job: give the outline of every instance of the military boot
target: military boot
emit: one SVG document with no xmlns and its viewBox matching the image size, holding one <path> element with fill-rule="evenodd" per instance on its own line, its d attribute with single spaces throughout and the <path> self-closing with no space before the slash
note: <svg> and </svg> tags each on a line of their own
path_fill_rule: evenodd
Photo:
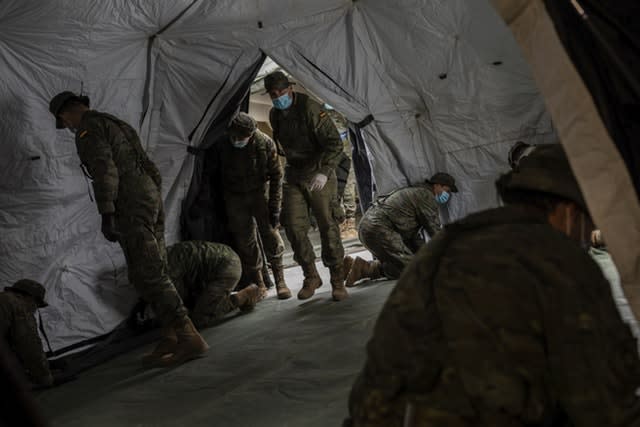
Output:
<svg viewBox="0 0 640 427">
<path fill-rule="evenodd" d="M 348 297 L 348 293 L 345 287 L 345 279 L 344 264 L 340 263 L 330 268 L 332 292 L 332 297 L 334 301 L 342 301 Z"/>
<path fill-rule="evenodd" d="M 234 306 L 238 308 L 241 312 L 245 313 L 253 310 L 260 299 L 261 292 L 257 285 L 250 285 L 242 290 L 230 296 L 231 301 Z"/>
<path fill-rule="evenodd" d="M 162 366 L 163 364 L 163 357 L 174 352 L 178 341 L 175 331 L 172 327 L 167 326 L 162 329 L 162 337 L 152 352 L 144 355 L 141 360 L 143 366 L 147 367 Z"/>
<path fill-rule="evenodd" d="M 210 347 L 198 332 L 189 317 L 185 316 L 174 321 L 171 326 L 177 338 L 177 342 L 172 353 L 162 357 L 162 361 L 165 366 L 175 365 L 184 363 L 190 360 L 204 356 L 204 355 Z"/>
<path fill-rule="evenodd" d="M 322 285 L 322 281 L 320 277 L 316 268 L 315 263 L 310 263 L 312 264 L 302 266 L 304 277 L 303 286 L 299 292 L 297 296 L 299 300 L 305 300 L 313 296 L 316 289 Z"/>
<path fill-rule="evenodd" d="M 353 265 L 354 261 L 354 260 L 351 256 L 347 255 L 344 259 L 343 261 L 343 265 L 345 277 L 347 277 Z"/>
<path fill-rule="evenodd" d="M 277 297 L 282 300 L 291 298 L 292 294 L 285 281 L 284 276 L 284 269 L 281 261 L 279 262 L 272 262 L 271 265 L 276 283 Z"/>
<path fill-rule="evenodd" d="M 268 290 L 264 282 L 264 280 L 263 275 L 261 270 L 257 270 L 255 274 L 255 283 L 257 286 L 260 292 L 259 301 L 262 300 L 267 297 L 268 291 Z"/>
<path fill-rule="evenodd" d="M 381 265 L 379 261 L 367 261 L 357 256 L 347 277 L 346 282 L 346 287 L 353 287 L 357 281 L 365 278 L 374 279 L 382 277 Z"/>
</svg>

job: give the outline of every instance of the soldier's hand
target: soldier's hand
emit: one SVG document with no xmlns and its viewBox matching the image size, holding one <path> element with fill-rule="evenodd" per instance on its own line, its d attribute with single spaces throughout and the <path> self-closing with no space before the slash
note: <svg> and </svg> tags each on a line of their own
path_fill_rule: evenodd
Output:
<svg viewBox="0 0 640 427">
<path fill-rule="evenodd" d="M 280 223 L 280 212 L 278 211 L 274 211 L 276 212 L 271 212 L 270 217 L 270 223 L 272 227 L 276 229 L 279 227 Z"/>
<path fill-rule="evenodd" d="M 321 191 L 324 187 L 328 181 L 328 177 L 323 174 L 319 173 L 314 176 L 310 182 L 309 186 L 309 190 L 313 192 L 314 191 Z"/>
<path fill-rule="evenodd" d="M 121 234 L 117 232 L 115 220 L 115 216 L 112 214 L 103 214 L 102 217 L 102 225 L 101 229 L 102 233 L 107 240 L 111 242 L 117 242 Z"/>
</svg>

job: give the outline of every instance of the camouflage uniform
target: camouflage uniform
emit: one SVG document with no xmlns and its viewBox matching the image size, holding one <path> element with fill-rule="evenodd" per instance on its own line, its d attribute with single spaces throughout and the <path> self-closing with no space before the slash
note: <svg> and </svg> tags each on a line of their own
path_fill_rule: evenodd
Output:
<svg viewBox="0 0 640 427">
<path fill-rule="evenodd" d="M 49 365 L 44 353 L 38 331 L 37 323 L 34 316 L 37 305 L 31 297 L 17 293 L 4 291 L 0 296 L 0 333 L 2 338 L 15 353 L 26 371 L 31 382 L 37 385 L 47 386 L 52 384 L 53 380 Z"/>
<path fill-rule="evenodd" d="M 346 181 L 340 181 L 340 176 L 338 179 L 338 189 L 342 188 L 342 192 L 338 191 L 338 198 L 342 205 L 346 220 L 354 219 L 356 214 L 356 186 L 355 175 L 352 158 L 352 149 L 349 134 L 348 123 L 346 119 L 343 115 L 332 109 L 325 109 L 334 123 L 340 135 L 343 142 L 343 157 L 338 166 L 343 168 L 342 175 Z"/>
<path fill-rule="evenodd" d="M 367 349 L 368 356 L 365 368 L 354 385 L 350 399 L 351 419 L 344 425 L 361 427 L 426 426 L 495 427 L 640 425 L 640 403 L 634 392 L 640 381 L 640 365 L 634 340 L 617 311 L 606 280 L 598 267 L 576 243 L 548 225 L 543 215 L 528 213 L 521 208 L 508 206 L 473 215 L 448 227 L 423 248 L 408 267 L 384 306 Z M 573 423 L 562 421 L 561 408 Z"/>
<path fill-rule="evenodd" d="M 381 197 L 367 211 L 359 224 L 359 237 L 362 242 L 382 264 L 383 273 L 387 278 L 394 279 L 398 278 L 413 256 L 424 243 L 419 234 L 420 229 L 424 228 L 431 238 L 441 229 L 438 207 L 430 184 L 426 183 L 418 186 L 403 188 Z"/>
<path fill-rule="evenodd" d="M 336 218 L 339 209 L 336 196 L 337 186 L 335 170 L 343 149 L 343 144 L 333 122 L 320 104 L 303 94 L 295 93 L 293 104 L 287 111 L 271 109 L 270 120 L 274 133 L 274 138 L 283 150 L 286 157 L 285 178 L 283 193 L 282 223 L 293 249 L 295 261 L 304 267 L 315 263 L 315 253 L 307 234 L 310 227 L 309 206 L 317 221 L 322 243 L 322 259 L 326 267 L 341 266 L 344 256 L 344 251 Z M 311 192 L 307 187 L 311 179 L 319 172 L 329 178 L 323 190 Z"/>
<path fill-rule="evenodd" d="M 92 180 L 99 214 L 115 214 L 120 244 L 124 252 L 128 268 L 129 279 L 143 299 L 149 302 L 162 324 L 166 325 L 177 319 L 186 318 L 187 312 L 167 273 L 163 206 L 160 189 L 161 179 L 159 171 L 147 156 L 134 129 L 126 123 L 108 114 L 90 110 L 83 114 L 81 124 L 76 133 L 76 146 L 85 171 Z"/>
<path fill-rule="evenodd" d="M 242 272 L 240 258 L 231 248 L 223 244 L 210 242 L 196 241 L 187 241 L 174 244 L 168 248 L 168 254 L 169 274 L 177 290 L 190 312 L 191 319 L 198 328 L 208 327 L 236 308 L 229 296 L 240 279 Z"/>
<path fill-rule="evenodd" d="M 256 224 L 261 237 L 266 255 L 270 264 L 281 265 L 284 251 L 284 243 L 278 231 L 270 223 L 271 214 L 280 212 L 282 196 L 282 181 L 283 173 L 274 142 L 262 132 L 257 130 L 247 146 L 241 149 L 234 148 L 230 143 L 223 144 L 220 151 L 225 202 L 227 213 L 229 230 L 233 235 L 236 249 L 241 259 L 245 275 L 252 278 L 262 269 L 263 263 L 256 235 Z"/>
</svg>

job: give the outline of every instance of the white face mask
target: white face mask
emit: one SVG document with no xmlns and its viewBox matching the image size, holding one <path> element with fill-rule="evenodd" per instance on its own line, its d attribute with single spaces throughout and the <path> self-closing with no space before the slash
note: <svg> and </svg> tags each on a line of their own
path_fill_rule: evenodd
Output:
<svg viewBox="0 0 640 427">
<path fill-rule="evenodd" d="M 251 137 L 246 137 L 248 138 L 237 140 L 232 140 L 232 143 L 233 147 L 238 148 L 243 148 L 247 146 Z"/>
</svg>

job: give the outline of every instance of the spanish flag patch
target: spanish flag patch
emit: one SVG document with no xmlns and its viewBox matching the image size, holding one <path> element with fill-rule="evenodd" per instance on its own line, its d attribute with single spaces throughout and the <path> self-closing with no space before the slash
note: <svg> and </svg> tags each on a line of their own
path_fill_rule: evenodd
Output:
<svg viewBox="0 0 640 427">
<path fill-rule="evenodd" d="M 79 138 L 83 138 L 84 137 L 89 133 L 87 132 L 89 131 L 85 130 L 83 131 L 79 134 Z"/>
</svg>

